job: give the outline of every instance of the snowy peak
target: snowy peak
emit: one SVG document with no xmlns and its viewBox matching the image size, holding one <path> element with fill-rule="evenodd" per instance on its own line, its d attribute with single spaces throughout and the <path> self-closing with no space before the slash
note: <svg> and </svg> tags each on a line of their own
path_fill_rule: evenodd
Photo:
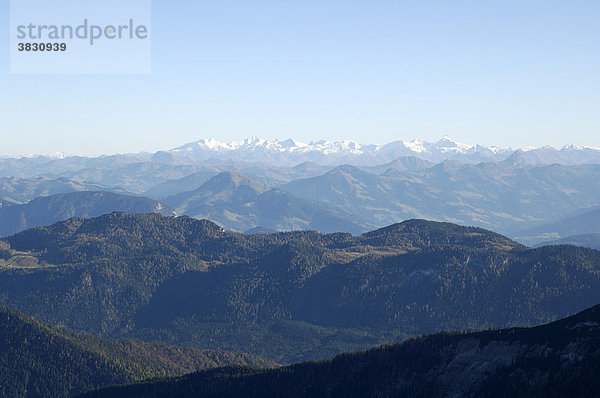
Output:
<svg viewBox="0 0 600 398">
<path fill-rule="evenodd" d="M 416 153 L 421 153 L 426 151 L 425 144 L 424 142 L 416 139 L 412 141 L 407 143 L 406 142 L 402 142 L 406 148 Z"/>
<path fill-rule="evenodd" d="M 334 141 L 321 140 L 304 143 L 291 138 L 283 140 L 267 140 L 260 137 L 250 137 L 242 141 L 222 142 L 212 138 L 199 140 L 168 151 L 171 155 L 194 161 L 211 161 L 258 162 L 275 165 L 294 166 L 304 162 L 312 162 L 322 165 L 330 165 L 349 164 L 359 166 L 374 166 L 391 162 L 401 157 L 412 156 L 431 162 L 438 163 L 448 160 L 452 160 L 464 163 L 471 163 L 503 161 L 512 155 L 516 150 L 509 148 L 489 147 L 477 144 L 466 144 L 458 142 L 446 135 L 434 143 L 425 142 L 417 139 L 410 141 L 394 141 L 384 145 L 366 144 L 352 140 Z M 541 164 L 556 163 L 569 164 L 600 163 L 600 149 L 569 145 L 559 150 L 551 147 L 531 148 L 523 149 L 522 158 L 518 163 Z"/>
<path fill-rule="evenodd" d="M 448 146 L 455 147 L 459 145 L 450 137 L 451 136 L 445 135 L 438 141 L 435 143 L 439 146 Z"/>
<path fill-rule="evenodd" d="M 202 139 L 192 144 L 188 144 L 180 149 L 189 151 L 193 150 L 192 145 L 194 145 L 203 150 L 223 150 L 232 149 L 228 145 L 220 142 L 212 138 L 207 139 Z"/>
</svg>

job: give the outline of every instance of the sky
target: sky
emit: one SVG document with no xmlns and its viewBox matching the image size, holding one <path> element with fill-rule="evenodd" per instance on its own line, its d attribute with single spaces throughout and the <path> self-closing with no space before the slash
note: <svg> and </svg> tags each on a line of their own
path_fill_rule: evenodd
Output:
<svg viewBox="0 0 600 398">
<path fill-rule="evenodd" d="M 46 154 L 59 151 L 80 156 L 162 150 L 210 137 L 226 142 L 257 136 L 269 139 L 294 138 L 302 142 L 352 139 L 366 144 L 417 139 L 433 142 L 447 135 L 460 142 L 509 147 L 584 145 L 600 147 L 600 1 L 485 1 L 363 1 L 292 0 L 183 1 L 152 0 L 152 73 L 139 75 L 10 75 L 8 50 L 10 34 L 9 1 L 0 2 L 0 41 L 7 49 L 0 52 L 0 155 Z"/>
</svg>

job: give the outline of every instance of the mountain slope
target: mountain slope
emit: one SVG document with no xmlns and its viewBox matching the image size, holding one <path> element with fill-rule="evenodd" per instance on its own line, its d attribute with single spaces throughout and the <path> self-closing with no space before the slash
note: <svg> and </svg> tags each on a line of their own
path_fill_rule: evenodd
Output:
<svg viewBox="0 0 600 398">
<path fill-rule="evenodd" d="M 149 161 L 148 159 L 139 160 L 134 162 L 127 161 L 122 163 L 118 161 L 119 156 L 116 156 L 117 159 L 107 165 L 99 162 L 88 167 L 72 171 L 65 172 L 64 175 L 71 179 L 79 181 L 93 181 L 100 184 L 111 186 L 117 186 L 122 187 L 128 191 L 133 193 L 140 194 L 154 186 L 175 179 L 179 179 L 204 169 L 203 165 L 187 164 L 167 164 Z"/>
<path fill-rule="evenodd" d="M 576 235 L 589 234 L 600 234 L 600 205 L 590 209 L 580 210 L 574 214 L 555 222 L 531 228 L 526 229 L 517 233 L 517 239 L 527 244 L 536 245 L 549 240 L 557 240 L 561 238 L 565 238 Z"/>
<path fill-rule="evenodd" d="M 212 367 L 228 365 L 272 366 L 274 364 L 249 355 L 240 355 L 219 351 L 204 351 L 188 348 L 146 343 L 134 340 L 107 340 L 87 335 L 71 333 L 63 328 L 55 328 L 13 310 L 0 307 L 0 397 L 67 397 L 106 385 L 128 383 L 158 376 L 178 375 Z"/>
<path fill-rule="evenodd" d="M 0 197 L 16 203 L 25 203 L 38 197 L 82 191 L 108 191 L 124 193 L 123 189 L 111 188 L 103 185 L 92 183 L 83 183 L 70 180 L 65 178 L 53 179 L 43 177 L 29 178 L 2 177 L 0 180 Z"/>
<path fill-rule="evenodd" d="M 551 241 L 543 242 L 536 246 L 557 245 L 571 245 L 587 247 L 595 249 L 600 250 L 600 234 L 582 234 Z"/>
<path fill-rule="evenodd" d="M 189 192 L 190 190 L 200 186 L 211 178 L 218 174 L 220 172 L 216 170 L 214 171 L 203 171 L 197 172 L 179 179 L 172 180 L 156 185 L 144 192 L 145 196 L 157 198 L 163 198 L 185 192 Z"/>
<path fill-rule="evenodd" d="M 311 229 L 325 232 L 344 231 L 354 233 L 364 232 L 364 228 L 358 220 L 354 219 L 338 210 L 330 209 L 321 204 L 298 198 L 286 192 L 277 189 L 273 189 L 238 172 L 229 171 L 219 174 L 208 181 L 194 191 L 182 193 L 166 198 L 165 202 L 176 209 L 179 214 L 184 214 L 198 218 L 204 218 L 212 220 L 229 229 L 243 231 L 259 226 L 279 230 L 300 230 Z"/>
<path fill-rule="evenodd" d="M 7 236 L 24 230 L 31 227 L 48 225 L 74 217 L 92 217 L 116 211 L 139 213 L 145 213 L 158 212 L 166 215 L 173 214 L 172 210 L 158 202 L 143 197 L 129 196 L 108 192 L 73 192 L 73 193 L 53 195 L 48 197 L 41 197 L 33 200 L 26 204 L 0 208 L 0 236 Z"/>
<path fill-rule="evenodd" d="M 322 176 L 305 179 L 296 180 L 280 188 L 302 198 L 320 202 L 366 219 L 372 219 L 377 223 L 383 223 L 385 219 L 398 219 L 388 215 L 395 210 L 392 206 L 389 212 L 383 210 L 388 214 L 383 215 L 378 212 L 380 204 L 393 202 L 387 185 L 382 184 L 379 176 L 364 171 L 354 166 L 344 165 L 335 168 Z"/>
<path fill-rule="evenodd" d="M 310 362 L 272 370 L 261 370 L 246 368 L 227 368 L 205 371 L 172 379 L 153 381 L 130 386 L 111 387 L 83 395 L 90 398 L 145 397 L 149 396 L 174 397 L 224 397 L 233 396 L 242 398 L 261 397 L 422 397 L 440 396 L 461 397 L 486 397 L 535 396 L 553 397 L 574 396 L 599 396 L 600 390 L 597 375 L 600 370 L 600 305 L 573 316 L 550 324 L 527 329 L 509 329 L 471 333 L 438 334 L 411 340 L 399 345 L 385 346 L 364 352 L 343 354 L 330 361 Z"/>
<path fill-rule="evenodd" d="M 485 230 L 419 220 L 413 220 L 358 236 L 307 231 L 261 235 L 226 232 L 214 223 L 183 217 L 163 217 L 157 214 L 131 214 L 115 213 L 91 219 L 73 219 L 50 226 L 31 229 L 0 241 L 0 302 L 50 322 L 106 336 L 127 337 L 256 354 L 284 363 L 333 356 L 337 353 L 400 340 L 412 335 L 451 329 L 502 327 L 545 323 L 595 304 L 600 286 L 600 251 L 570 246 L 528 249 L 500 235 Z"/>
<path fill-rule="evenodd" d="M 363 170 L 371 173 L 379 175 L 391 169 L 399 172 L 419 170 L 425 169 L 436 165 L 432 162 L 430 162 L 414 156 L 405 156 L 397 159 L 391 162 L 381 165 L 366 167 L 362 167 Z"/>
<path fill-rule="evenodd" d="M 158 198 L 163 198 L 196 189 L 213 177 L 221 173 L 230 171 L 244 174 L 254 180 L 270 187 L 274 187 L 297 179 L 318 176 L 328 171 L 332 167 L 322 166 L 309 162 L 305 162 L 293 167 L 286 167 L 256 163 L 249 163 L 228 162 L 224 163 L 203 164 L 202 170 L 182 178 L 168 181 L 157 185 L 147 190 L 143 195 Z"/>
<path fill-rule="evenodd" d="M 178 210 L 193 208 L 195 202 L 199 202 L 217 206 L 232 201 L 245 202 L 262 193 L 266 192 L 269 188 L 265 185 L 248 177 L 243 174 L 238 172 L 229 171 L 220 174 L 210 179 L 199 188 L 193 191 L 175 195 L 164 200 Z"/>
</svg>

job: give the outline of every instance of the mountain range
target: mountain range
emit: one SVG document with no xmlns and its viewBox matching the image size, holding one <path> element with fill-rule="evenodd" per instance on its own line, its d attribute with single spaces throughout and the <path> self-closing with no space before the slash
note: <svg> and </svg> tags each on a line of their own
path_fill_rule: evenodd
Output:
<svg viewBox="0 0 600 398">
<path fill-rule="evenodd" d="M 445 137 L 436 143 L 398 141 L 384 145 L 361 145 L 352 141 L 303 144 L 293 140 L 269 141 L 258 138 L 227 144 L 212 140 L 203 140 L 170 150 L 152 154 L 114 155 L 95 158 L 75 157 L 0 159 L 0 194 L 3 203 L 26 203 L 38 197 L 77 191 L 103 191 L 147 196 L 161 201 L 172 200 L 179 214 L 211 218 L 225 228 L 242 231 L 258 228 L 278 230 L 315 229 L 325 232 L 340 231 L 356 233 L 413 218 L 421 218 L 489 228 L 534 245 L 568 235 L 547 235 L 528 230 L 560 221 L 578 212 L 600 205 L 599 166 L 598 149 L 571 146 L 556 150 L 548 147 L 533 149 L 513 150 L 462 144 Z M 189 195 L 222 173 L 240 173 L 257 183 L 273 189 L 245 202 L 231 195 L 216 206 L 196 195 L 192 208 L 178 201 L 182 196 Z M 598 231 L 574 230 L 569 235 L 579 235 Z M 213 186 L 211 191 L 219 193 L 219 187 Z M 224 183 L 223 192 L 229 190 Z"/>
<path fill-rule="evenodd" d="M 4 207 L 14 203 L 25 204 L 35 198 L 77 191 L 102 191 L 133 195 L 113 184 L 125 183 L 127 187 L 167 204 L 176 209 L 177 214 L 211 219 L 227 229 L 243 231 L 259 228 L 281 231 L 301 229 L 311 229 L 327 232 L 341 231 L 355 234 L 412 218 L 420 218 L 482 227 L 495 230 L 530 245 L 575 235 L 598 233 L 593 218 L 581 214 L 600 205 L 600 164 L 591 164 L 575 166 L 529 164 L 521 152 L 516 152 L 503 161 L 473 164 L 448 161 L 436 164 L 414 157 L 403 157 L 378 166 L 323 166 L 306 162 L 293 167 L 227 163 L 186 166 L 148 163 L 134 163 L 118 168 L 86 169 L 86 177 L 96 176 L 98 182 L 80 182 L 62 177 L 54 179 L 45 177 L 27 178 L 8 177 L 0 179 L 0 196 Z M 144 212 L 151 211 L 148 207 L 122 207 L 116 204 L 102 207 L 106 213 L 114 211 Z M 579 218 L 568 231 L 559 233 L 553 224 L 566 222 L 569 217 Z M 73 216 L 84 216 L 101 214 L 70 211 L 49 220 L 58 221 Z M 49 221 L 39 222 L 19 222 L 8 233 L 30 226 L 47 225 Z M 241 193 L 247 189 L 254 193 L 248 196 Z M 233 175 L 240 182 L 232 184 Z"/>
<path fill-rule="evenodd" d="M 426 169 L 400 172 L 395 171 L 377 175 L 349 165 L 339 166 L 321 176 L 296 180 L 279 187 L 298 197 L 323 203 L 365 220 L 370 220 L 370 227 L 379 227 L 391 222 L 396 222 L 412 218 L 419 218 L 480 226 L 517 237 L 517 231 L 566 217 L 581 209 L 598 205 L 600 194 L 600 165 L 564 166 L 559 165 L 539 166 L 530 165 L 523 158 L 522 154 L 516 153 L 504 161 L 492 163 L 466 164 L 447 161 Z"/>
<path fill-rule="evenodd" d="M 217 160 L 231 160 L 283 165 L 292 165 L 307 161 L 328 165 L 350 164 L 358 166 L 372 166 L 390 162 L 400 157 L 413 156 L 429 161 L 437 163 L 447 160 L 453 160 L 470 163 L 476 163 L 484 161 L 500 161 L 510 156 L 516 150 L 508 148 L 488 147 L 476 144 L 465 144 L 459 143 L 446 136 L 434 143 L 429 143 L 418 140 L 407 141 L 395 141 L 383 145 L 363 144 L 349 140 L 336 142 L 322 141 L 303 143 L 293 139 L 269 141 L 258 137 L 251 137 L 245 140 L 226 143 L 213 139 L 204 139 L 164 152 L 174 159 L 184 159 L 196 161 Z M 531 164 L 547 164 L 558 163 L 570 165 L 600 162 L 600 148 L 595 148 L 569 145 L 558 150 L 550 147 L 523 149 L 523 155 Z"/>
<path fill-rule="evenodd" d="M 413 157 L 435 163 L 451 160 L 463 163 L 495 162 L 504 160 L 517 150 L 530 164 L 553 164 L 574 165 L 600 163 L 600 148 L 570 145 L 557 149 L 548 146 L 536 148 L 502 148 L 477 144 L 462 144 L 446 136 L 436 142 L 430 143 L 419 140 L 407 141 L 395 141 L 385 144 L 362 144 L 352 140 L 303 143 L 293 139 L 282 140 L 267 140 L 257 137 L 226 143 L 213 139 L 203 139 L 175 148 L 152 153 L 101 156 L 95 158 L 62 155 L 57 157 L 35 156 L 16 158 L 0 158 L 0 176 L 33 177 L 38 175 L 73 177 L 77 179 L 99 179 L 95 172 L 122 169 L 128 174 L 151 171 L 159 180 L 165 175 L 164 164 L 176 168 L 175 173 L 185 171 L 179 178 L 192 173 L 190 166 L 199 164 L 254 163 L 278 167 L 289 167 L 308 162 L 331 166 L 346 164 L 357 166 L 377 166 L 391 162 L 402 157 Z M 108 185 L 125 186 L 136 182 L 121 179 L 120 185 L 111 183 L 120 179 L 118 174 L 113 174 Z M 169 171 L 171 179 L 175 179 L 173 171 Z M 155 184 L 161 183 L 155 179 Z"/>
<path fill-rule="evenodd" d="M 597 382 L 599 307 L 548 325 L 524 329 L 564 318 L 597 304 L 600 282 L 600 196 L 600 149 L 587 147 L 509 149 L 462 144 L 445 137 L 436 143 L 398 141 L 383 145 L 365 145 L 353 141 L 305 143 L 254 138 L 229 144 L 207 139 L 162 152 L 88 157 L 67 156 L 0 158 L 0 397 L 41 397 L 70 396 L 115 384 L 139 383 L 99 390 L 88 396 L 187 396 L 192 392 L 215 396 L 528 396 L 598 395 Z M 295 364 L 270 370 L 276 364 Z"/>
<path fill-rule="evenodd" d="M 600 251 L 572 246 L 553 246 L 531 249 L 484 229 L 463 227 L 452 224 L 412 220 L 356 236 L 340 233 L 328 234 L 306 231 L 262 235 L 228 232 L 212 222 L 185 217 L 165 217 L 158 214 L 114 213 L 90 219 L 75 218 L 46 227 L 29 229 L 0 241 L 0 303 L 17 309 L 45 321 L 107 337 L 130 337 L 209 349 L 248 352 L 282 363 L 327 358 L 339 353 L 403 340 L 407 337 L 444 330 L 477 329 L 539 324 L 567 316 L 595 304 L 600 286 Z"/>
</svg>

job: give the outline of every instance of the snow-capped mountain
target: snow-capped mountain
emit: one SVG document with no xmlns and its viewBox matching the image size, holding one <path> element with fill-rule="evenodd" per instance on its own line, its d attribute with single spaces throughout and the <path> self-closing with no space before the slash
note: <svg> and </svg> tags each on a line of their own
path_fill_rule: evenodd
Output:
<svg viewBox="0 0 600 398">
<path fill-rule="evenodd" d="M 114 163 L 126 164 L 144 161 L 150 161 L 160 164 L 194 165 L 199 162 L 222 163 L 242 163 L 255 162 L 269 165 L 290 167 L 306 162 L 327 166 L 346 164 L 357 166 L 380 166 L 407 157 L 412 157 L 433 163 L 438 163 L 450 160 L 464 163 L 497 162 L 506 160 L 517 150 L 521 152 L 523 161 L 530 165 L 557 164 L 567 165 L 600 164 L 600 148 L 585 146 L 567 145 L 560 149 L 547 146 L 536 148 L 509 148 L 459 143 L 446 135 L 436 142 L 432 143 L 416 139 L 411 141 L 400 140 L 381 145 L 360 143 L 354 140 L 330 141 L 323 140 L 304 143 L 294 139 L 278 140 L 268 140 L 258 137 L 251 137 L 244 140 L 226 143 L 213 138 L 203 139 L 169 150 L 153 153 L 142 153 L 122 155 L 111 155 L 94 158 L 67 155 L 59 152 L 44 156 L 34 155 L 23 157 L 20 162 L 30 161 L 47 168 L 50 161 L 53 167 L 58 167 L 54 174 L 60 174 L 61 165 L 69 164 L 69 168 L 108 166 Z M 7 166 L 17 159 L 5 157 L 0 159 Z M 14 175 L 1 172 L 2 164 L 0 166 L 0 175 Z M 29 176 L 18 174 L 23 177 Z"/>
<path fill-rule="evenodd" d="M 203 139 L 171 150 L 167 152 L 174 157 L 196 161 L 232 161 L 257 162 L 289 166 L 308 161 L 326 165 L 337 165 L 345 163 L 361 166 L 381 165 L 406 156 L 414 156 L 421 159 L 436 163 L 448 160 L 453 160 L 465 163 L 473 163 L 504 160 L 514 153 L 515 149 L 456 142 L 447 135 L 438 141 L 431 143 L 419 140 L 407 141 L 395 141 L 384 145 L 364 144 L 352 140 L 338 141 L 320 141 L 303 143 L 293 139 L 281 140 L 267 140 L 257 137 L 251 137 L 245 140 L 226 143 L 213 139 Z M 591 163 L 600 163 L 600 148 L 568 145 L 560 149 L 548 147 L 521 149 L 524 160 L 532 164 L 548 164 L 557 163 L 568 165 Z"/>
<path fill-rule="evenodd" d="M 328 165 L 346 163 L 365 166 L 383 164 L 404 156 L 414 156 L 433 162 L 438 162 L 450 159 L 461 160 L 467 162 L 475 162 L 489 160 L 501 160 L 509 156 L 514 150 L 459 143 L 446 136 L 433 144 L 418 140 L 409 141 L 395 141 L 384 145 L 364 144 L 352 140 L 336 141 L 327 141 L 323 140 L 309 143 L 303 143 L 293 139 L 269 141 L 258 137 L 252 137 L 245 140 L 225 143 L 212 139 L 204 139 L 167 151 L 172 155 L 198 161 L 210 160 L 243 161 L 252 161 L 285 165 L 291 165 L 307 161 Z"/>
</svg>

